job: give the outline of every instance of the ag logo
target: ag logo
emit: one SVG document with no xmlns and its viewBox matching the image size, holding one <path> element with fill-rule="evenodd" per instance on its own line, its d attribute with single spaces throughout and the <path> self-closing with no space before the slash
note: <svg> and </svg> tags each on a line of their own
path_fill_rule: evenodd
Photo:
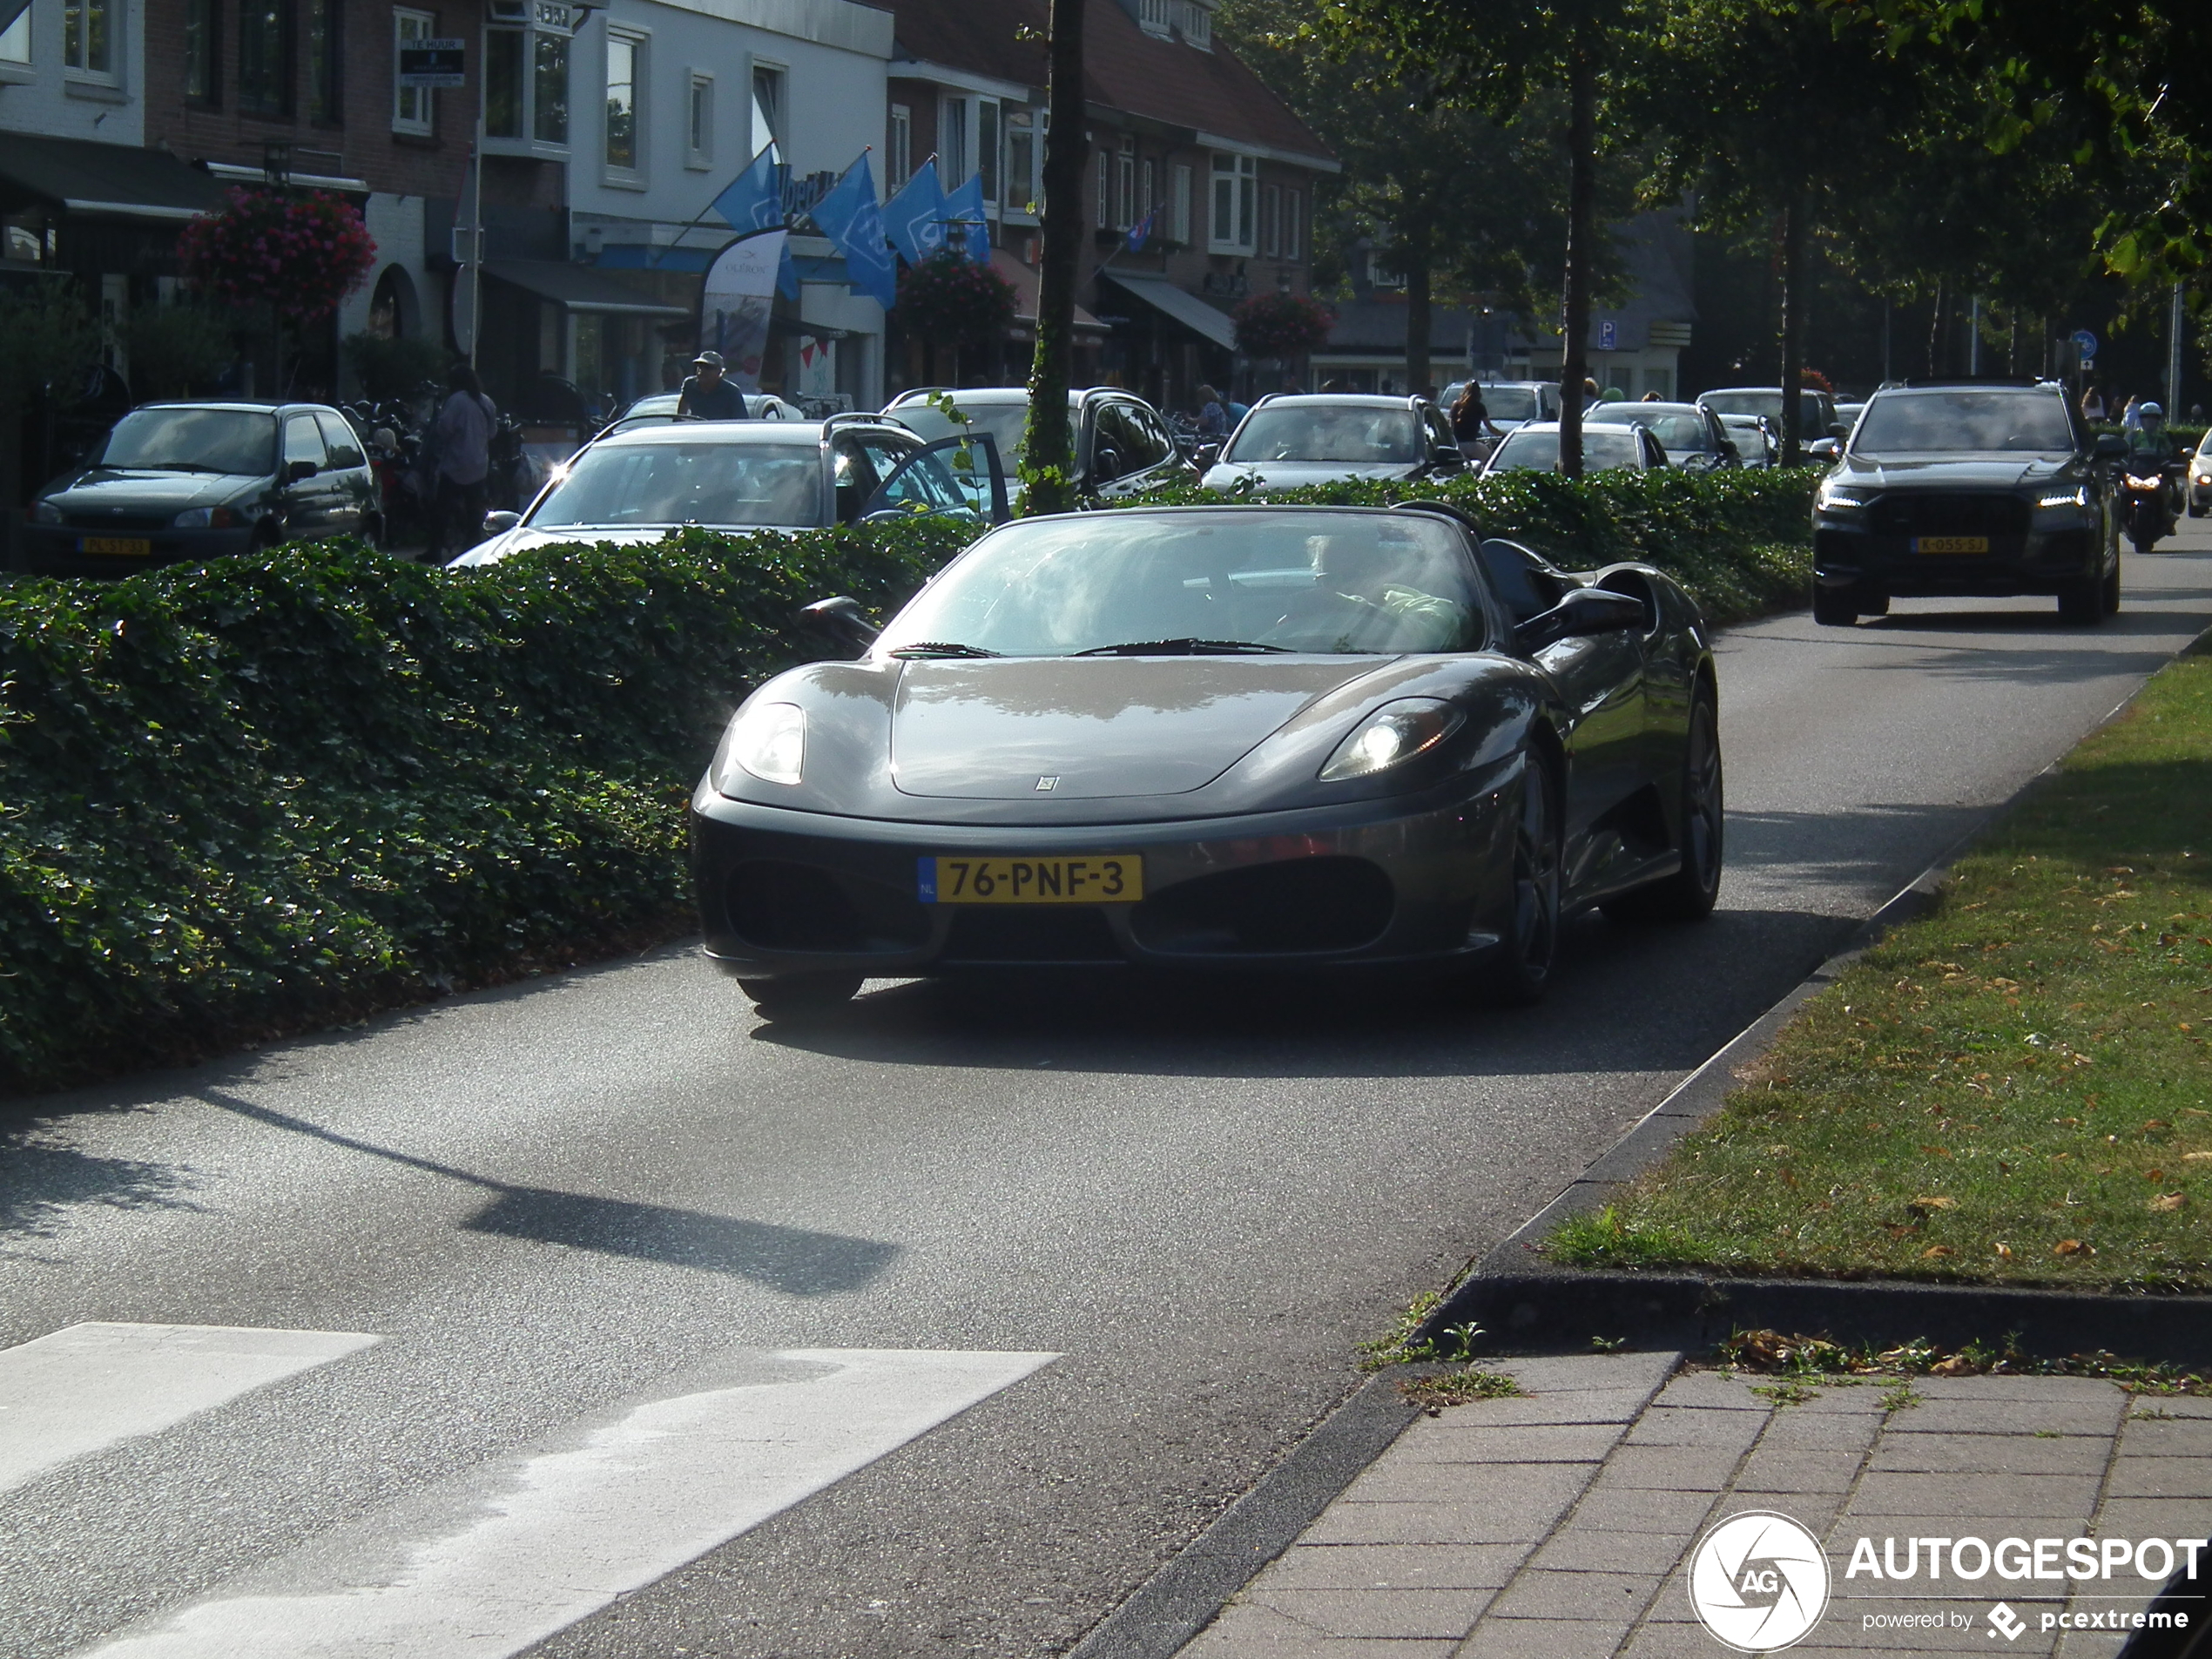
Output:
<svg viewBox="0 0 2212 1659">
<path fill-rule="evenodd" d="M 1709 1531 L 1692 1554 L 1689 1570 L 1689 1591 L 1693 1608 L 1709 1632 L 1726 1646 L 1742 1652 L 1767 1653 L 1786 1648 L 1803 1639 L 1819 1621 L 1831 1593 L 1828 1561 L 1817 1539 L 1791 1518 L 1770 1512 L 1751 1511 L 1730 1516 Z"/>
</svg>

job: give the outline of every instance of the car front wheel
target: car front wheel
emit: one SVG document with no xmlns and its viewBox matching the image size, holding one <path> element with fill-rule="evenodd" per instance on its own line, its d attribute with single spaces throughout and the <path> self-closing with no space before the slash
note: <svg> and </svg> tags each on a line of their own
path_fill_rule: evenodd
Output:
<svg viewBox="0 0 2212 1659">
<path fill-rule="evenodd" d="M 848 1002 L 862 986 L 862 974 L 824 973 L 803 974 L 769 980 L 740 979 L 738 985 L 764 1018 L 770 1020 L 800 1017 L 826 1012 Z"/>
<path fill-rule="evenodd" d="M 1520 823 L 1515 833 L 1510 900 L 1506 934 L 1498 948 L 1491 976 L 1494 1000 L 1506 1006 L 1527 1006 L 1540 1001 L 1547 991 L 1558 943 L 1561 900 L 1559 786 L 1551 766 L 1535 753 L 1526 757 Z"/>
</svg>

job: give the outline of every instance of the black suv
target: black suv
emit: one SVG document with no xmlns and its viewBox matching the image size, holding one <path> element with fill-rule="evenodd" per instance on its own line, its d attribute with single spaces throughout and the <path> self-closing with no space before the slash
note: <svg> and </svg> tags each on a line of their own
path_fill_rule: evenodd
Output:
<svg viewBox="0 0 2212 1659">
<path fill-rule="evenodd" d="M 1909 381 L 1881 390 L 1870 401 L 1814 502 L 1814 620 L 1837 626 L 1885 613 L 1892 596 L 2056 595 L 2062 617 L 2093 624 L 2118 609 L 2121 586 L 2117 525 L 2106 462 L 2125 453 L 2124 441 L 2110 435 L 2092 439 L 2060 387 L 2048 382 Z"/>
</svg>

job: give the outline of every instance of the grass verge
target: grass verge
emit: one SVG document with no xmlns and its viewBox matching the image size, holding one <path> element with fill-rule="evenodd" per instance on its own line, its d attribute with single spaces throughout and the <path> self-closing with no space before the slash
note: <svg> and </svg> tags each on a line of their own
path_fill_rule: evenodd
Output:
<svg viewBox="0 0 2212 1659">
<path fill-rule="evenodd" d="M 2182 658 L 2154 678 L 2126 714 L 2089 738 L 1956 867 L 1935 914 L 1893 931 L 1804 1008 L 1716 1114 L 1608 1210 L 1563 1223 L 1547 1244 L 1555 1260 L 1595 1267 L 1694 1267 L 1732 1273 L 1961 1281 L 2101 1290 L 2212 1291 L 2212 656 Z"/>
</svg>

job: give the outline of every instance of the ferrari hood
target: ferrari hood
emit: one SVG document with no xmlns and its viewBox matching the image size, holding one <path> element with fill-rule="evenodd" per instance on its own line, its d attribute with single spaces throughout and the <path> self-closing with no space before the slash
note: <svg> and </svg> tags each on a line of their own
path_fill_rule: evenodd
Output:
<svg viewBox="0 0 2212 1659">
<path fill-rule="evenodd" d="M 916 661 L 905 665 L 894 698 L 891 743 L 893 782 L 908 796 L 986 799 L 1093 799 L 1184 793 L 1211 782 L 1315 699 L 1377 669 L 1375 658 L 1173 657 L 1142 658 L 1022 658 L 1000 662 Z"/>
</svg>

